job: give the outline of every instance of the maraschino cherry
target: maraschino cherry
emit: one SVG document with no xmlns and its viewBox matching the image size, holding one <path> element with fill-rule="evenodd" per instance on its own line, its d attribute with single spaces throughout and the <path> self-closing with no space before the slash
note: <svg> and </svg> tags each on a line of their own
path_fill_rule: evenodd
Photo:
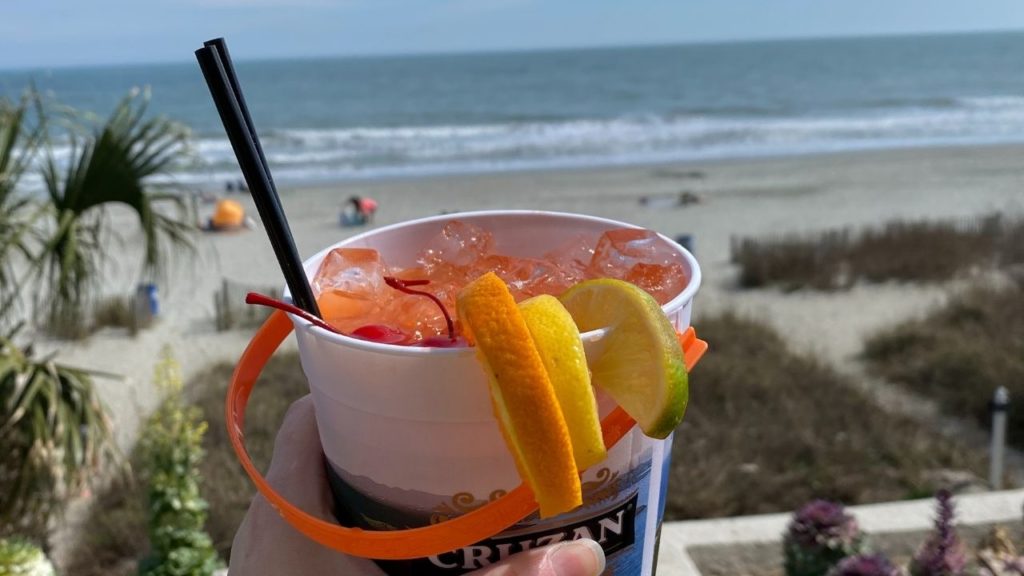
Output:
<svg viewBox="0 0 1024 576">
<path fill-rule="evenodd" d="M 468 342 L 463 338 L 455 334 L 454 322 L 443 303 L 434 294 L 410 288 L 428 284 L 430 280 L 403 280 L 393 277 L 383 277 L 388 286 L 407 294 L 422 296 L 429 298 L 439 307 L 446 320 L 448 336 L 431 336 L 417 342 L 410 342 L 410 337 L 405 332 L 389 326 L 380 324 L 363 325 L 348 335 L 322 319 L 291 304 L 257 293 L 249 293 L 246 297 L 246 303 L 270 307 L 296 315 L 313 324 L 331 332 L 383 344 L 410 345 L 425 347 L 447 348 L 468 346 Z"/>
</svg>

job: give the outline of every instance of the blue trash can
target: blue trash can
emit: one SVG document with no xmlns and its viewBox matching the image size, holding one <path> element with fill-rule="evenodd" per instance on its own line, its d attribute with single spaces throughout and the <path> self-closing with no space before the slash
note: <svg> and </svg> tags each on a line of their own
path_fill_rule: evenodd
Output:
<svg viewBox="0 0 1024 576">
<path fill-rule="evenodd" d="M 154 318 L 158 316 L 159 310 L 159 303 L 158 288 L 155 283 L 145 283 L 139 285 L 137 291 L 137 295 L 143 304 L 143 309 L 148 309 L 150 317 Z"/>
</svg>

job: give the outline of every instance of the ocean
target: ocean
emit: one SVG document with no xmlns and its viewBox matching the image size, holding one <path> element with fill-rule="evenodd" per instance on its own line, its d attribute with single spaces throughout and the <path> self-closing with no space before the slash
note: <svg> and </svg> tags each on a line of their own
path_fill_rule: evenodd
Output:
<svg viewBox="0 0 1024 576">
<path fill-rule="evenodd" d="M 236 53 L 238 72 L 277 182 L 296 183 L 433 174 L 610 165 L 883 148 L 1024 141 L 1024 33 L 975 34 L 782 41 L 499 53 L 248 61 Z M 59 103 L 105 115 L 134 85 L 151 87 L 151 110 L 188 124 L 193 131 L 195 156 L 174 175 L 178 181 L 201 187 L 219 186 L 238 175 L 233 156 L 195 61 L 185 58 L 178 64 L 0 71 L 0 94 L 15 98 L 31 82 Z"/>
</svg>

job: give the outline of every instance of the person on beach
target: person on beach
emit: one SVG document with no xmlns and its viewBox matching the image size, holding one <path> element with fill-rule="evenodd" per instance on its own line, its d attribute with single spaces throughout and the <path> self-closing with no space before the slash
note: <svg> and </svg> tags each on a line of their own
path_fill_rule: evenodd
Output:
<svg viewBox="0 0 1024 576">
<path fill-rule="evenodd" d="M 229 565 L 230 574 L 244 576 L 277 576 L 335 574 L 350 576 L 377 576 L 386 574 L 371 560 L 351 557 L 327 548 L 307 538 L 289 525 L 261 495 L 257 495 L 253 500 L 234 538 Z M 311 397 L 307 395 L 293 404 L 288 411 L 276 438 L 272 460 L 265 478 L 280 494 L 305 511 L 327 521 L 332 521 L 333 503 L 324 468 L 324 458 Z M 538 548 L 511 556 L 505 560 L 475 571 L 466 576 L 599 576 L 605 569 L 605 556 L 599 544 L 588 538 Z"/>
<path fill-rule="evenodd" d="M 371 223 L 378 208 L 378 202 L 371 198 L 352 195 L 346 202 L 342 209 L 340 220 L 342 226 L 356 226 Z"/>
<path fill-rule="evenodd" d="M 361 197 L 359 203 L 359 209 L 364 218 L 364 221 L 371 224 L 378 207 L 377 201 L 368 197 Z"/>
</svg>

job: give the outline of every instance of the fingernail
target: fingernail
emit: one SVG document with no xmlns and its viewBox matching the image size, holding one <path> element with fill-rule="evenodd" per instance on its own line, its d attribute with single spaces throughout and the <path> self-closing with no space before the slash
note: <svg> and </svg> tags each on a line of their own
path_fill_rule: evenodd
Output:
<svg viewBox="0 0 1024 576">
<path fill-rule="evenodd" d="M 555 576 L 597 576 L 605 570 L 605 556 L 603 550 L 597 542 L 587 539 L 582 539 L 558 545 L 551 553 L 549 557 Z"/>
</svg>

